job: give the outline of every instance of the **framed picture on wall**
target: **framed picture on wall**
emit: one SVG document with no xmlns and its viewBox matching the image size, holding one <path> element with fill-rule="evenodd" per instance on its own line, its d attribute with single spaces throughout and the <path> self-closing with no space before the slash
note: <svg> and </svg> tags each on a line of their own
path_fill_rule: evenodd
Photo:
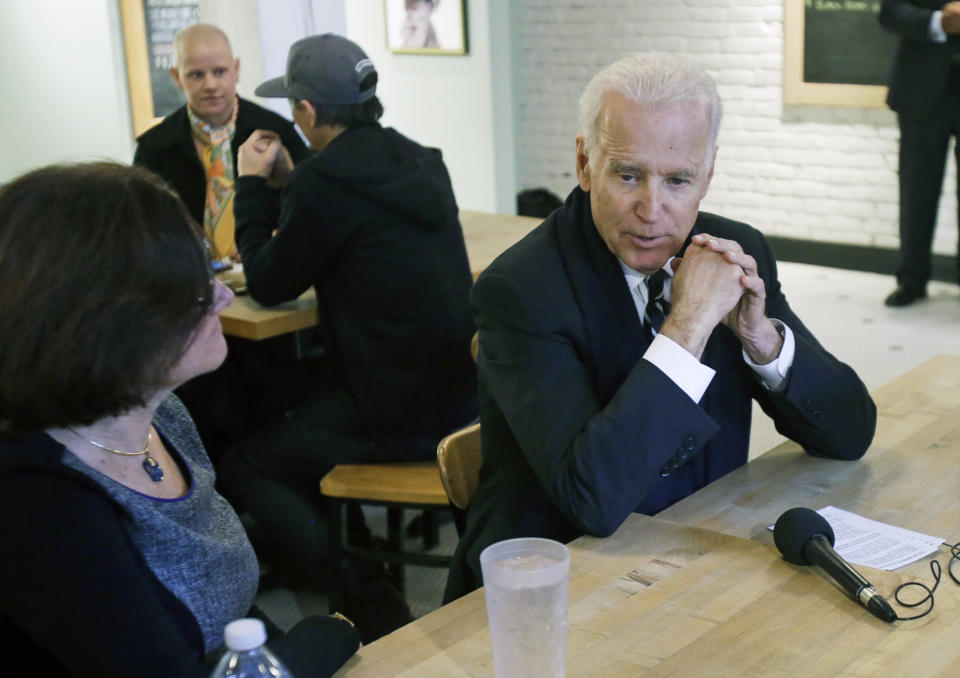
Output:
<svg viewBox="0 0 960 678">
<path fill-rule="evenodd" d="M 467 55 L 466 0 L 384 0 L 387 46 L 390 51 L 397 53 L 455 55 Z"/>
<path fill-rule="evenodd" d="M 199 21 L 199 0 L 121 0 L 120 5 L 129 93 L 134 136 L 138 136 L 182 105 L 185 99 L 173 83 L 169 70 L 176 63 L 173 51 L 173 38 L 180 29 Z"/>
</svg>

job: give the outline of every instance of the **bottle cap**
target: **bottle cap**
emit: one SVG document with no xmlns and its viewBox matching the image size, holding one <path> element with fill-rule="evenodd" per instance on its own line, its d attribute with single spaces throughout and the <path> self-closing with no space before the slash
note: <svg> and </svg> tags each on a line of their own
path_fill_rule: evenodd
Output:
<svg viewBox="0 0 960 678">
<path fill-rule="evenodd" d="M 266 642 L 267 636 L 264 623 L 258 619 L 246 618 L 232 621 L 226 625 L 224 634 L 226 646 L 231 650 L 241 652 L 251 650 L 260 646 Z"/>
</svg>

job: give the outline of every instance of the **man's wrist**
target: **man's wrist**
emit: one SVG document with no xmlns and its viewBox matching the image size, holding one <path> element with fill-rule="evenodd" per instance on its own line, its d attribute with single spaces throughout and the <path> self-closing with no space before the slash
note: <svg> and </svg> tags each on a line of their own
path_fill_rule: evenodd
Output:
<svg viewBox="0 0 960 678">
<path fill-rule="evenodd" d="M 713 328 L 705 332 L 697 322 L 688 321 L 681 317 L 680 311 L 675 306 L 666 319 L 659 333 L 669 338 L 676 344 L 684 349 L 699 361 Z"/>
<path fill-rule="evenodd" d="M 744 350 L 752 361 L 759 365 L 766 365 L 776 360 L 780 353 L 784 342 L 784 330 L 778 325 L 765 318 L 765 322 L 757 334 L 744 334 L 741 338 Z"/>
</svg>

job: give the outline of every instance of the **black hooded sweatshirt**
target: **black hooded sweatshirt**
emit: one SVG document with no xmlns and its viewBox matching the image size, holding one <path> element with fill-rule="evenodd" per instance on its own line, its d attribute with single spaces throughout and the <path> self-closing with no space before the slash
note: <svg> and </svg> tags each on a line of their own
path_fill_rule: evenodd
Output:
<svg viewBox="0 0 960 678">
<path fill-rule="evenodd" d="M 239 177 L 235 197 L 236 240 L 243 259 L 249 293 L 260 304 L 272 305 L 293 299 L 313 285 L 317 294 L 323 338 L 334 374 L 341 374 L 344 388 L 351 393 L 374 434 L 417 435 L 446 431 L 469 422 L 476 414 L 476 376 L 468 345 L 474 331 L 468 300 L 472 279 L 451 182 L 439 150 L 425 148 L 391 129 L 373 123 L 342 132 L 322 151 L 295 168 L 278 200 L 260 177 Z"/>
</svg>

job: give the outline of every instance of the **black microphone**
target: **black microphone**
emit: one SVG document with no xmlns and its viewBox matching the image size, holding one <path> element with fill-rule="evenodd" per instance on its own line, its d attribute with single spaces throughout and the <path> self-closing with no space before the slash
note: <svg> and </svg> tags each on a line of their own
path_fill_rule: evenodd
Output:
<svg viewBox="0 0 960 678">
<path fill-rule="evenodd" d="M 858 602 L 875 616 L 886 622 L 897 621 L 897 614 L 889 604 L 864 577 L 847 563 L 833 548 L 835 535 L 828 521 L 811 509 L 798 507 L 784 512 L 777 520 L 774 529 L 774 542 L 786 561 L 800 565 L 816 565 L 822 568 L 854 601 Z"/>
</svg>

